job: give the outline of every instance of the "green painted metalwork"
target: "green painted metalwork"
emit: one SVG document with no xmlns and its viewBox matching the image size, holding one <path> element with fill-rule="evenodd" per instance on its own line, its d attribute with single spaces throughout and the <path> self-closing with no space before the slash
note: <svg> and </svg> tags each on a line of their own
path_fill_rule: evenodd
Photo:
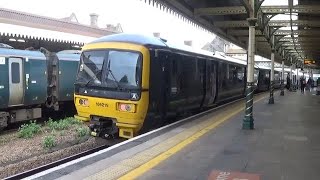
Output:
<svg viewBox="0 0 320 180">
<path fill-rule="evenodd" d="M 24 79 L 25 83 L 24 86 L 25 93 L 24 100 L 24 105 L 29 105 L 42 104 L 46 101 L 47 93 L 46 88 L 47 90 L 47 78 L 46 73 L 47 69 L 47 65 L 45 60 L 29 59 L 28 62 L 24 61 Z M 29 76 L 29 78 L 25 77 Z"/>
<path fill-rule="evenodd" d="M 270 93 L 269 102 L 267 103 L 271 104 L 274 104 L 274 81 L 270 81 Z"/>
<path fill-rule="evenodd" d="M 59 92 L 58 99 L 60 101 L 71 101 L 73 100 L 73 96 L 74 88 L 73 84 L 70 84 L 70 82 L 75 82 L 77 71 L 79 61 L 66 61 L 60 60 L 59 63 L 59 87 L 58 94 Z"/>
<path fill-rule="evenodd" d="M 253 83 L 247 83 L 246 96 L 246 103 L 245 116 L 243 120 L 242 129 L 254 129 L 253 109 L 253 102 L 254 88 Z"/>
<path fill-rule="evenodd" d="M 6 108 L 8 104 L 9 98 L 9 83 L 8 78 L 9 80 L 8 69 L 8 58 L 5 58 L 5 60 L 4 64 L 0 64 L 0 108 Z"/>
</svg>

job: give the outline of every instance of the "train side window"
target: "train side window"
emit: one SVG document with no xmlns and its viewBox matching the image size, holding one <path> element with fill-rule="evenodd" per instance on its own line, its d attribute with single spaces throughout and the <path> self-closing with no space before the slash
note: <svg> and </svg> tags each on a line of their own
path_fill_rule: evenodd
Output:
<svg viewBox="0 0 320 180">
<path fill-rule="evenodd" d="M 16 83 L 14 84 L 20 83 L 20 72 L 19 63 L 12 63 L 11 66 L 11 71 L 12 83 Z"/>
</svg>

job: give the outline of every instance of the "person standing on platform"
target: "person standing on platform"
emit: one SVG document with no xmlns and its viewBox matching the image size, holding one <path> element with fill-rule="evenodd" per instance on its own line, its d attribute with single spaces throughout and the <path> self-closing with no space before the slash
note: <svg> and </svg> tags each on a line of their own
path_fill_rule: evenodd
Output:
<svg viewBox="0 0 320 180">
<path fill-rule="evenodd" d="M 301 93 L 304 93 L 305 88 L 306 84 L 306 82 L 304 78 L 305 77 L 301 77 L 300 81 Z"/>
<path fill-rule="evenodd" d="M 290 88 L 291 83 L 289 75 L 287 75 L 287 86 L 286 84 L 288 91 Z"/>
<path fill-rule="evenodd" d="M 311 77 L 310 77 L 307 82 L 308 90 L 311 91 L 312 89 L 312 81 Z"/>
</svg>

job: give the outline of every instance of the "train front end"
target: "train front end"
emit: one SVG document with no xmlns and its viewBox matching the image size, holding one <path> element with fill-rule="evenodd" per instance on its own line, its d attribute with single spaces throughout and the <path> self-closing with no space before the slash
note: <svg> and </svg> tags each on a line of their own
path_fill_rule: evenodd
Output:
<svg viewBox="0 0 320 180">
<path fill-rule="evenodd" d="M 91 134 L 95 136 L 106 137 L 112 137 L 118 135 L 124 138 L 129 138 L 133 137 L 138 133 L 142 126 L 147 113 L 149 101 L 149 77 L 150 57 L 148 49 L 144 46 L 135 44 L 118 42 L 100 42 L 98 41 L 84 46 L 80 61 L 77 78 L 75 85 L 75 91 L 74 100 L 77 111 L 76 119 L 90 122 L 90 126 Z"/>
</svg>

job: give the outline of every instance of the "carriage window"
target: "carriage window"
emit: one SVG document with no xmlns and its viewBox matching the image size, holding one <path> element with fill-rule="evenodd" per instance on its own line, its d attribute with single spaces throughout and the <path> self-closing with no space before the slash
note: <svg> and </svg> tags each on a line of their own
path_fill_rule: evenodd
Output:
<svg viewBox="0 0 320 180">
<path fill-rule="evenodd" d="M 244 68 L 240 67 L 237 67 L 237 79 L 240 83 L 241 82 L 244 80 L 244 76 L 245 72 L 244 73 Z"/>
<path fill-rule="evenodd" d="M 20 72 L 19 63 L 12 63 L 11 66 L 11 71 L 12 83 L 16 83 L 14 84 L 20 83 Z"/>
</svg>

